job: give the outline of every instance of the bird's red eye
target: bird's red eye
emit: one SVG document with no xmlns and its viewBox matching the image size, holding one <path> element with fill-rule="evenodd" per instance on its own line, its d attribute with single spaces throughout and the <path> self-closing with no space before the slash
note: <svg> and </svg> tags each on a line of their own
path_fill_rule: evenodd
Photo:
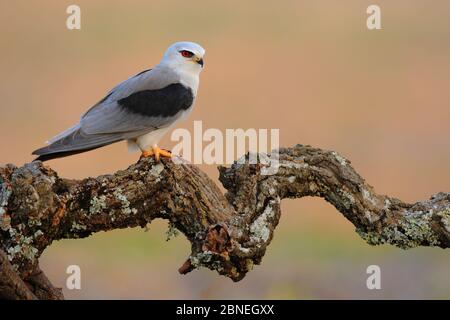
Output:
<svg viewBox="0 0 450 320">
<path fill-rule="evenodd" d="M 191 52 L 187 50 L 184 50 L 180 51 L 181 55 L 186 58 L 191 58 L 194 54 Z"/>
</svg>

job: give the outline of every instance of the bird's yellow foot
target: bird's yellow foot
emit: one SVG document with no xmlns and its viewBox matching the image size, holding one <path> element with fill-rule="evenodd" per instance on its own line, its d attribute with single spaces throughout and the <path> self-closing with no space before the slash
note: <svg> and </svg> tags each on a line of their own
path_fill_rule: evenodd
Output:
<svg viewBox="0 0 450 320">
<path fill-rule="evenodd" d="M 172 153 L 169 150 L 161 149 L 157 146 L 153 146 L 151 150 L 146 150 L 142 152 L 142 157 L 146 158 L 147 157 L 154 156 L 156 161 L 158 162 L 160 161 L 160 157 L 165 157 L 170 158 L 172 157 Z"/>
</svg>

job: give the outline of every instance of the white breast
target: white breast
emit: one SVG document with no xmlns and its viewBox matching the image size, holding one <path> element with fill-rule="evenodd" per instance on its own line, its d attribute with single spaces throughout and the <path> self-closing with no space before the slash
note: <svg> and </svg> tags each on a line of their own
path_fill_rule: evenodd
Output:
<svg viewBox="0 0 450 320">
<path fill-rule="evenodd" d="M 183 73 L 179 73 L 180 77 L 180 83 L 181 83 L 185 86 L 191 89 L 193 93 L 194 98 L 194 100 L 197 94 L 199 83 L 199 76 L 198 74 L 194 74 L 185 72 Z"/>
<path fill-rule="evenodd" d="M 159 143 L 163 136 L 179 121 L 185 118 L 192 110 L 192 105 L 190 108 L 182 112 L 173 123 L 169 126 L 164 128 L 158 129 L 128 141 L 129 151 L 136 151 L 137 147 L 142 151 L 148 150 Z M 184 69 L 172 69 L 171 71 L 177 73 L 180 83 L 187 87 L 191 89 L 194 97 L 194 104 L 198 89 L 199 83 L 199 71 L 195 69 L 196 70 Z"/>
</svg>

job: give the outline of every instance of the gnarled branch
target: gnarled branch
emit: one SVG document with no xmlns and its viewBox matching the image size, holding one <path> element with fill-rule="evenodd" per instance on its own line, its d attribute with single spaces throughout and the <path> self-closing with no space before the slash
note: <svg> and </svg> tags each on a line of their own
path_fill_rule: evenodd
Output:
<svg viewBox="0 0 450 320">
<path fill-rule="evenodd" d="M 171 226 L 183 232 L 191 244 L 191 254 L 179 270 L 183 274 L 199 267 L 207 267 L 236 281 L 241 280 L 254 264 L 260 263 L 280 218 L 280 201 L 285 198 L 300 198 L 306 196 L 318 196 L 325 199 L 354 224 L 359 235 L 371 245 L 387 243 L 404 249 L 419 246 L 434 246 L 445 248 L 450 247 L 450 193 L 438 193 L 429 200 L 410 204 L 375 192 L 355 171 L 347 160 L 335 152 L 299 145 L 279 150 L 279 169 L 275 175 L 261 175 L 262 164 L 233 164 L 230 168 L 220 167 L 220 180 L 227 191 L 224 196 L 214 182 L 195 166 L 187 163 L 176 164 L 166 160 L 156 164 L 153 159 L 144 159 L 124 170 L 108 175 L 76 181 L 59 178 L 56 172 L 36 161 L 18 168 L 10 164 L 0 169 L 0 244 L 8 259 L 1 259 L 0 296 L 12 298 L 1 290 L 5 287 L 4 270 L 15 270 L 17 277 L 28 285 L 17 285 L 15 298 L 25 299 L 38 298 L 61 298 L 60 292 L 47 282 L 35 285 L 39 256 L 54 240 L 86 237 L 95 232 L 130 227 L 144 227 L 155 218 L 168 219 Z"/>
</svg>

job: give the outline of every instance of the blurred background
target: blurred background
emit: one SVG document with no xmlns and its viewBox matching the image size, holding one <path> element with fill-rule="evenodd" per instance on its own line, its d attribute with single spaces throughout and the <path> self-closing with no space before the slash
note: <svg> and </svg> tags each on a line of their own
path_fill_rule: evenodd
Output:
<svg viewBox="0 0 450 320">
<path fill-rule="evenodd" d="M 426 199 L 438 191 L 450 192 L 450 2 L 444 0 L 350 1 L 100 1 L 0 0 L 0 98 L 0 163 L 22 165 L 34 158 L 29 154 L 51 137 L 75 123 L 84 111 L 103 97 L 110 88 L 128 77 L 157 63 L 169 44 L 182 40 L 196 41 L 206 48 L 205 67 L 194 112 L 178 126 L 191 129 L 194 120 L 203 120 L 203 128 L 280 128 L 280 145 L 289 146 L 300 143 L 337 151 L 352 161 L 354 167 L 377 191 L 411 202 Z M 67 298 L 93 299 L 98 298 L 179 299 L 192 298 L 307 299 L 450 298 L 450 252 L 436 248 L 418 248 L 406 251 L 387 246 L 371 247 L 360 239 L 349 222 L 323 199 L 306 198 L 282 202 L 283 216 L 262 263 L 237 284 L 208 270 L 199 270 L 182 277 L 177 271 L 190 252 L 188 242 L 182 235 L 166 242 L 167 223 L 155 220 L 147 230 L 132 229 L 96 234 L 87 239 L 59 241 L 46 250 L 40 265 L 55 285 L 65 287 L 67 265 L 78 264 L 82 272 L 82 290 L 63 290 Z M 66 178 L 83 178 L 118 171 L 137 161 L 139 154 L 129 154 L 123 142 L 99 150 L 46 163 Z M 382 30 L 369 31 L 366 26 L 366 8 L 375 2 L 382 8 Z M 367 290 L 366 285 L 366 267 L 372 264 L 380 265 L 382 290 Z M 75 3 L 81 7 L 81 30 L 68 30 L 66 8 Z M 218 176 L 215 166 L 202 165 L 203 169 L 216 181 Z M 160 145 L 169 149 L 175 144 L 168 134 Z"/>
</svg>

